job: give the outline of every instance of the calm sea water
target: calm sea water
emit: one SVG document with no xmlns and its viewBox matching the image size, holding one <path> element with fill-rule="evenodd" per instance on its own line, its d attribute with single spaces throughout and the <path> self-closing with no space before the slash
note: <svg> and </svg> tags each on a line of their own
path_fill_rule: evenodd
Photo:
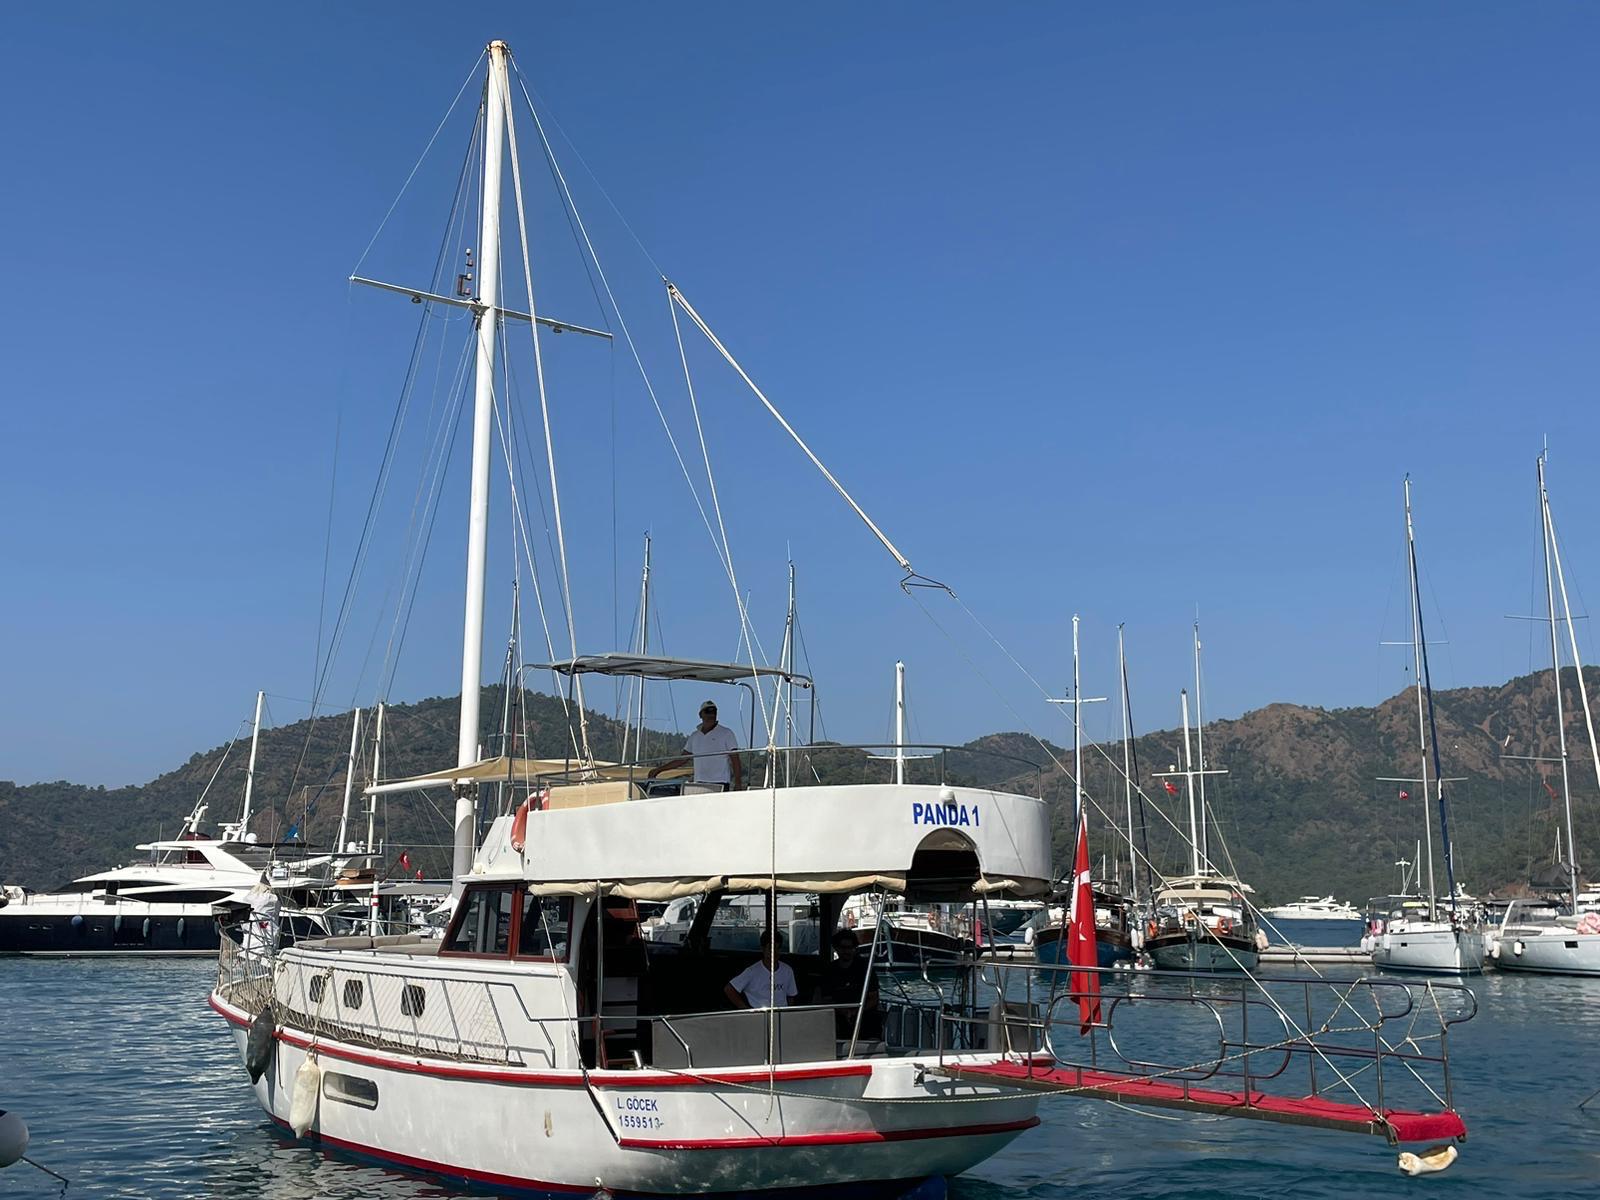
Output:
<svg viewBox="0 0 1600 1200">
<path fill-rule="evenodd" d="M 1301 1197 L 1428 1196 L 1447 1197 L 1593 1197 L 1600 1188 L 1600 1099 L 1587 1116 L 1577 1105 L 1600 1086 L 1600 981 L 1488 975 L 1476 984 L 1482 1012 L 1452 1037 L 1457 1102 L 1471 1130 L 1460 1160 L 1445 1174 L 1411 1179 L 1396 1171 L 1394 1152 L 1379 1138 L 1122 1108 L 1101 1102 L 1060 1098 L 1044 1102 L 1043 1124 L 948 1190 L 955 1200 L 1106 1197 Z M 33 1132 L 30 1156 L 71 1178 L 67 1196 L 249 1200 L 353 1200 L 486 1195 L 298 1147 L 262 1120 L 223 1025 L 204 1004 L 214 967 L 205 959 L 155 962 L 0 959 L 0 1107 L 23 1114 Z M 0 1171 L 0 1198 L 60 1196 L 60 1187 L 23 1163 Z M 1333 945 L 1325 934 L 1295 940 Z"/>
</svg>

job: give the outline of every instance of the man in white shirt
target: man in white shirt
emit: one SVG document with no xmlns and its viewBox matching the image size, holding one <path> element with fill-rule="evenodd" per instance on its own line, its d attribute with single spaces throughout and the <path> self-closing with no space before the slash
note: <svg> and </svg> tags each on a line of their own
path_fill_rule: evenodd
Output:
<svg viewBox="0 0 1600 1200">
<path fill-rule="evenodd" d="M 725 995 L 733 1006 L 755 1009 L 760 1008 L 786 1007 L 799 992 L 791 966 L 779 960 L 777 943 L 771 930 L 763 931 L 760 939 L 761 959 L 744 970 L 725 986 Z"/>
<path fill-rule="evenodd" d="M 687 736 L 682 756 L 651 768 L 647 775 L 653 779 L 663 771 L 683 766 L 694 761 L 694 783 L 719 785 L 722 790 L 742 790 L 742 769 L 736 736 L 731 729 L 717 723 L 717 707 L 714 701 L 706 700 L 698 711 L 702 722 Z"/>
</svg>

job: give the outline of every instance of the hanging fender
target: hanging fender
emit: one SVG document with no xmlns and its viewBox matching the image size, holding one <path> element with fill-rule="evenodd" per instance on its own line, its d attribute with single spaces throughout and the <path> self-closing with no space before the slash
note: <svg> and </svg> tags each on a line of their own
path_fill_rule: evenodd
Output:
<svg viewBox="0 0 1600 1200">
<path fill-rule="evenodd" d="M 526 841 L 526 831 L 529 815 L 534 805 L 534 797 L 531 795 L 524 800 L 515 813 L 510 835 L 510 845 L 513 850 L 520 853 L 523 849 Z"/>
</svg>

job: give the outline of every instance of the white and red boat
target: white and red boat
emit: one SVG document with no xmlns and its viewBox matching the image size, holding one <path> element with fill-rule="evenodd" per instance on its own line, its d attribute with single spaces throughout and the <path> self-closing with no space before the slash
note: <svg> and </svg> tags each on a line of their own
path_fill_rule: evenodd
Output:
<svg viewBox="0 0 1600 1200">
<path fill-rule="evenodd" d="M 1193 1068 L 1157 1069 L 1121 1057 L 1111 1033 L 1121 999 L 1093 1005 L 1082 993 L 1098 970 L 968 961 L 938 996 L 879 996 L 873 975 L 827 957 L 847 897 L 861 893 L 978 910 L 986 897 L 1043 898 L 1052 882 L 1050 804 L 1043 797 L 958 785 L 942 769 L 924 782 L 823 783 L 816 762 L 842 749 L 777 744 L 778 700 L 811 687 L 786 651 L 781 667 L 621 655 L 573 656 L 547 667 L 570 682 L 581 729 L 584 675 L 716 685 L 748 686 L 767 727 L 765 749 L 744 756 L 745 791 L 679 780 L 648 761 L 601 762 L 577 744 L 572 761 L 480 757 L 480 687 L 496 355 L 506 321 L 564 332 L 598 333 L 533 313 L 501 308 L 499 212 L 511 94 L 508 48 L 492 42 L 475 140 L 482 152 L 481 241 L 453 296 L 380 284 L 432 309 L 470 310 L 476 350 L 475 415 L 457 765 L 417 778 L 373 783 L 371 795 L 435 788 L 455 792 L 454 910 L 445 934 L 333 937 L 281 947 L 223 942 L 211 1006 L 230 1026 L 263 1111 L 309 1142 L 496 1188 L 656 1195 L 881 1185 L 890 1190 L 972 1168 L 1036 1124 L 1042 1096 L 1057 1092 L 1409 1137 L 1464 1135 L 1455 1112 L 1411 1112 L 1361 1098 L 1329 1098 L 1333 1074 L 1312 1072 L 1309 1096 L 1268 1096 L 1251 1064 L 1291 1046 L 1322 1059 L 1344 1052 L 1286 1024 L 1270 1048 L 1218 1017 L 1219 1040 Z M 748 949 L 710 936 L 725 907 L 747 924 L 752 896 L 794 979 L 779 1007 L 730 1008 L 727 987 L 753 961 Z M 638 904 L 696 896 L 694 916 L 680 938 L 644 938 Z M 1373 1007 L 1362 1067 L 1389 1059 L 1383 1025 L 1409 1004 Z M 1336 994 L 1342 1033 L 1356 1021 L 1358 980 Z M 498 814 L 478 841 L 479 798 L 499 794 Z M 1172 996 L 1184 1007 L 1229 1003 L 1214 984 L 1206 997 Z M 679 292 L 669 297 L 733 361 Z M 1392 1073 L 1444 1060 L 1410 1052 Z M 866 522 L 910 576 L 910 565 L 870 520 Z M 1261 1021 L 1261 1001 L 1228 1010 Z M 1068 1029 L 1052 1054 L 1051 1030 L 1059 1019 Z M 1310 1014 L 1309 999 L 1272 1010 Z M 1137 1013 L 1165 1010 L 1142 996 Z M 873 940 L 888 926 L 879 905 Z M 1093 953 L 1092 919 L 1081 942 Z"/>
</svg>

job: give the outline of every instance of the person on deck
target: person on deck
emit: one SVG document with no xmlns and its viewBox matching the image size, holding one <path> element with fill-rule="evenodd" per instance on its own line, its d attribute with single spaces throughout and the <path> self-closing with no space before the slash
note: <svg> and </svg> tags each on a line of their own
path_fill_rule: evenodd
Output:
<svg viewBox="0 0 1600 1200">
<path fill-rule="evenodd" d="M 865 1005 L 860 1026 L 860 1035 L 870 1039 L 881 1035 L 881 1019 L 878 1010 L 879 997 L 875 973 L 867 956 L 860 952 L 857 936 L 853 930 L 841 928 L 835 932 L 831 941 L 834 956 L 825 969 L 821 989 L 821 1002 L 834 1006 L 837 1036 L 848 1039 L 856 1029 L 856 1009 L 865 994 Z"/>
<path fill-rule="evenodd" d="M 768 930 L 762 933 L 760 940 L 761 958 L 732 979 L 725 987 L 725 995 L 735 1008 L 765 1008 L 786 1007 L 799 992 L 792 968 L 779 959 L 779 944 L 772 931 Z"/>
<path fill-rule="evenodd" d="M 687 765 L 692 759 L 694 767 L 693 779 L 696 784 L 720 786 L 721 790 L 742 790 L 742 767 L 736 735 L 727 727 L 717 724 L 717 707 L 714 701 L 706 700 L 699 709 L 700 724 L 687 735 L 682 756 L 650 768 L 648 775 L 654 779 L 662 772 Z"/>
</svg>

